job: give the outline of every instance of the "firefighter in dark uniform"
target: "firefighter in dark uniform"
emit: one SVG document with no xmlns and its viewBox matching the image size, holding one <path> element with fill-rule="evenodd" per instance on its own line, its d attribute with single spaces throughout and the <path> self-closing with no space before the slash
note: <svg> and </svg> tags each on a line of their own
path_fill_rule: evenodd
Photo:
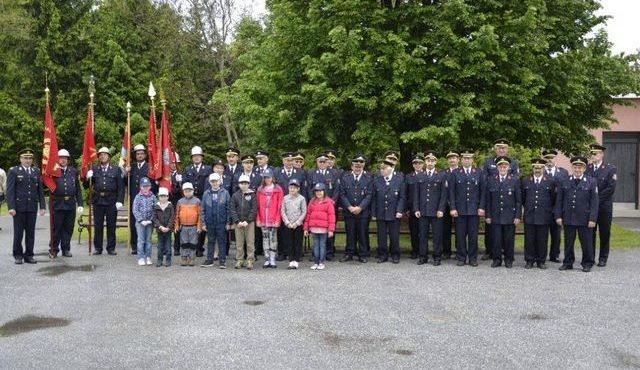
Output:
<svg viewBox="0 0 640 370">
<path fill-rule="evenodd" d="M 374 179 L 373 185 L 371 209 L 372 215 L 377 224 L 378 258 L 377 263 L 382 263 L 387 262 L 390 256 L 394 264 L 399 263 L 400 255 L 399 239 L 400 233 L 400 220 L 405 209 L 405 191 L 404 180 L 399 176 L 394 175 L 394 162 L 385 159 L 382 163 L 380 175 Z"/>
<path fill-rule="evenodd" d="M 508 140 L 502 138 L 495 140 L 494 145 L 495 156 L 487 158 L 482 169 L 487 178 L 495 176 L 498 172 L 496 163 L 495 162 L 497 157 L 502 156 L 508 157 L 508 152 L 510 144 Z M 484 236 L 485 248 L 485 253 L 481 259 L 484 260 L 492 259 L 492 247 L 493 243 L 492 234 L 492 228 L 485 224 L 485 232 Z M 510 159 L 511 161 L 509 168 L 508 174 L 513 175 L 519 175 L 519 170 L 518 161 L 514 159 Z"/>
<path fill-rule="evenodd" d="M 70 244 L 76 217 L 76 212 L 82 215 L 83 209 L 83 202 L 82 193 L 77 170 L 69 165 L 69 161 L 70 153 L 65 149 L 58 150 L 60 173 L 60 177 L 55 178 L 56 187 L 51 196 L 51 206 L 50 213 L 53 220 L 53 227 L 52 240 L 50 244 L 49 257 L 56 258 L 60 249 L 63 257 L 72 257 L 70 250 Z"/>
<path fill-rule="evenodd" d="M 556 166 L 555 161 L 558 151 L 554 149 L 544 149 L 541 153 L 543 158 L 546 160 L 545 169 L 545 175 L 551 178 L 556 182 L 556 186 L 570 176 L 566 169 Z M 550 243 L 549 248 L 549 259 L 551 262 L 560 263 L 559 254 L 560 256 L 560 240 L 562 227 L 553 222 L 549 226 Z M 552 200 L 555 206 L 555 201 L 556 193 L 554 193 Z"/>
<path fill-rule="evenodd" d="M 304 153 L 300 151 L 296 151 L 295 153 L 294 151 L 293 163 L 293 167 L 297 169 L 303 170 L 304 168 L 305 161 L 305 157 Z"/>
<path fill-rule="evenodd" d="M 264 150 L 258 150 L 255 155 L 256 163 L 254 170 L 260 175 L 266 170 L 269 169 L 274 173 L 276 172 L 276 168 L 269 164 L 269 153 Z M 261 228 L 257 228 L 256 231 L 259 229 Z"/>
<path fill-rule="evenodd" d="M 413 156 L 412 161 L 413 171 L 405 175 L 405 192 L 407 201 L 405 203 L 406 213 L 408 214 L 409 222 L 411 253 L 410 258 L 414 259 L 418 258 L 420 251 L 420 233 L 419 229 L 420 225 L 420 218 L 415 215 L 417 208 L 414 208 L 414 198 L 417 194 L 419 185 L 419 181 L 423 179 L 421 175 L 424 173 L 424 158 L 422 154 L 418 153 Z"/>
<path fill-rule="evenodd" d="M 149 167 L 147 160 L 146 162 L 147 155 L 145 147 L 141 144 L 136 144 L 133 149 L 133 153 L 135 157 L 135 161 L 132 166 L 123 168 L 125 176 L 129 176 L 126 186 L 128 187 L 129 201 L 129 216 L 131 220 L 135 220 L 133 213 L 133 202 L 140 189 L 139 185 L 141 178 L 148 177 Z M 131 249 L 133 255 L 137 254 L 137 231 L 135 226 L 135 222 L 131 222 L 129 231 L 131 236 Z"/>
<path fill-rule="evenodd" d="M 169 199 L 175 209 L 176 209 L 177 203 L 182 196 L 182 177 L 179 166 L 180 162 L 180 156 L 175 152 L 176 163 L 170 163 L 171 169 L 171 174 L 172 188 L 170 194 Z M 174 252 L 174 256 L 180 256 L 180 234 L 179 230 L 174 230 L 174 239 L 173 244 Z"/>
<path fill-rule="evenodd" d="M 367 263 L 370 254 L 369 233 L 370 203 L 371 205 L 373 178 L 371 174 L 364 170 L 366 159 L 363 154 L 356 154 L 351 161 L 351 171 L 345 171 L 340 182 L 340 205 L 342 208 L 346 234 L 346 245 L 345 254 L 339 262 L 344 262 L 351 261 L 355 255 L 361 263 Z"/>
<path fill-rule="evenodd" d="M 522 192 L 524 231 L 525 255 L 526 269 L 531 269 L 535 263 L 539 269 L 546 269 L 547 245 L 550 224 L 555 224 L 553 217 L 556 195 L 556 181 L 545 173 L 546 160 L 542 158 L 533 158 L 531 162 L 533 169 L 533 174 L 529 177 L 522 179 Z"/>
<path fill-rule="evenodd" d="M 617 170 L 615 166 L 607 163 L 603 163 L 605 147 L 598 144 L 590 144 L 591 162 L 586 169 L 586 175 L 595 178 L 598 186 L 599 202 L 597 224 L 592 232 L 593 236 L 593 243 L 594 259 L 596 252 L 596 234 L 599 233 L 600 249 L 597 266 L 602 267 L 606 266 L 608 260 L 613 206 L 613 195 L 615 191 L 617 179 Z"/>
<path fill-rule="evenodd" d="M 93 185 L 93 195 L 92 200 L 94 231 L 94 255 L 99 255 L 103 253 L 104 224 L 106 218 L 107 234 L 107 253 L 110 255 L 116 255 L 116 230 L 117 212 L 122 208 L 124 200 L 124 183 L 121 169 L 110 164 L 110 153 L 108 148 L 103 147 L 98 150 L 99 165 L 95 165 L 88 171 L 85 186 Z"/>
<path fill-rule="evenodd" d="M 283 152 L 282 155 L 283 167 L 276 169 L 274 176 L 276 182 L 282 189 L 285 195 L 289 193 L 289 182 L 293 179 L 297 180 L 298 186 L 302 195 L 305 196 L 306 192 L 304 185 L 306 181 L 306 177 L 304 171 L 293 167 L 293 162 L 294 152 Z M 290 246 L 283 243 L 278 243 L 278 254 L 276 260 L 279 261 L 283 261 L 288 259 L 288 250 Z M 278 229 L 278 240 L 284 240 L 283 234 L 288 227 L 283 224 Z"/>
<path fill-rule="evenodd" d="M 442 239 L 443 248 L 442 259 L 445 260 L 450 259 L 452 255 L 452 235 L 453 219 L 450 214 L 451 209 L 449 201 L 449 197 L 448 194 L 443 218 L 443 226 Z M 448 184 L 452 184 L 453 172 L 458 168 L 460 156 L 458 150 L 449 150 L 446 156 L 448 164 L 448 168 L 444 171 L 447 179 Z"/>
<path fill-rule="evenodd" d="M 31 264 L 37 263 L 34 257 L 35 228 L 38 209 L 41 216 L 45 214 L 45 203 L 43 189 L 42 178 L 39 169 L 33 166 L 34 151 L 30 149 L 25 149 L 20 152 L 20 166 L 15 166 L 10 168 L 7 174 L 7 180 L 6 197 L 9 213 L 13 219 L 13 227 L 14 231 L 13 240 L 13 256 L 16 264 L 26 263 Z M 25 242 L 24 250 L 22 245 L 23 235 Z"/>
<path fill-rule="evenodd" d="M 419 229 L 419 243 L 420 247 L 419 251 L 420 257 L 418 261 L 418 265 L 425 264 L 428 260 L 428 237 L 430 229 L 433 240 L 433 265 L 438 267 L 441 263 L 442 255 L 442 229 L 444 212 L 448 195 L 448 191 L 447 176 L 445 172 L 441 172 L 436 169 L 437 157 L 435 151 L 426 151 L 425 156 L 426 168 L 424 172 L 420 174 L 420 180 L 412 201 L 415 212 L 415 216 L 420 220 Z"/>
<path fill-rule="evenodd" d="M 183 184 L 188 182 L 192 184 L 194 188 L 194 196 L 201 200 L 204 192 L 206 190 L 210 187 L 208 180 L 209 175 L 213 172 L 212 167 L 203 163 L 204 155 L 201 146 L 194 146 L 191 150 L 191 158 L 192 164 L 185 168 L 182 175 Z M 198 243 L 196 249 L 196 256 L 201 257 L 203 256 L 206 233 L 203 232 L 198 235 Z"/>
<path fill-rule="evenodd" d="M 487 179 L 486 194 L 486 223 L 490 226 L 492 235 L 493 247 L 492 257 L 493 261 L 491 267 L 498 267 L 502 265 L 503 256 L 506 268 L 512 268 L 514 257 L 515 229 L 516 225 L 520 223 L 521 217 L 522 197 L 520 180 L 516 174 L 510 174 L 509 170 L 511 163 L 511 158 L 504 156 L 496 157 L 496 165 L 499 173 Z"/>
<path fill-rule="evenodd" d="M 340 177 L 341 179 L 344 172 L 344 170 L 336 166 L 337 151 L 334 149 L 328 149 L 324 151 L 327 158 L 327 169 L 332 169 L 336 171 L 337 171 L 338 175 L 339 179 Z"/>
<path fill-rule="evenodd" d="M 463 266 L 467 263 L 474 267 L 478 266 L 477 258 L 478 256 L 478 237 L 479 217 L 485 215 L 485 197 L 486 177 L 482 171 L 477 168 L 473 167 L 473 161 L 474 153 L 470 150 L 464 150 L 460 152 L 462 159 L 462 167 L 452 171 L 449 183 L 449 204 L 451 208 L 450 214 L 455 221 L 456 239 L 456 250 L 457 266 Z"/>
<path fill-rule="evenodd" d="M 309 171 L 307 175 L 308 189 L 308 199 L 312 199 L 313 195 L 313 187 L 318 183 L 325 183 L 325 195 L 331 198 L 337 206 L 339 195 L 339 179 L 338 172 L 334 169 L 327 169 L 327 158 L 326 153 L 322 153 L 316 157 L 317 167 Z M 334 258 L 335 252 L 334 238 L 327 238 L 326 256 L 326 260 L 330 261 Z"/>
<path fill-rule="evenodd" d="M 384 153 L 384 160 L 388 161 L 392 163 L 393 163 L 394 168 L 392 174 L 394 176 L 396 176 L 404 180 L 404 174 L 396 169 L 400 157 L 398 152 L 393 150 L 389 150 Z M 374 177 L 381 176 L 382 171 L 379 171 L 375 173 Z"/>
<path fill-rule="evenodd" d="M 559 184 L 554 215 L 557 224 L 564 227 L 564 240 L 565 246 L 563 263 L 559 270 L 571 270 L 575 261 L 574 246 L 577 232 L 582 250 L 582 259 L 581 264 L 584 272 L 589 272 L 594 264 L 593 240 L 592 231 L 596 226 L 599 202 L 597 180 L 584 174 L 587 164 L 587 158 L 580 156 L 571 158 L 573 174 Z"/>
<path fill-rule="evenodd" d="M 214 158 L 212 165 L 212 169 L 213 173 L 218 173 L 221 179 L 220 182 L 221 182 L 220 187 L 225 189 L 231 194 L 233 186 L 233 179 L 228 172 L 225 171 L 226 167 L 222 159 L 218 158 Z"/>
</svg>

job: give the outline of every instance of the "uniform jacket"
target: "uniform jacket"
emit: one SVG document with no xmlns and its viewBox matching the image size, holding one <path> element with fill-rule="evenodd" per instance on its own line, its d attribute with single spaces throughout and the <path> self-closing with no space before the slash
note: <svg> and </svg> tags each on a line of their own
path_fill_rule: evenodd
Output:
<svg viewBox="0 0 640 370">
<path fill-rule="evenodd" d="M 53 210 L 62 211 L 60 210 L 72 211 L 83 205 L 83 200 L 80 182 L 78 176 L 78 171 L 74 168 L 69 166 L 64 170 L 61 169 L 61 173 L 60 177 L 54 178 L 56 184 L 56 188 L 51 197 L 52 201 Z"/>
<path fill-rule="evenodd" d="M 318 168 L 310 170 L 307 174 L 307 199 L 313 199 L 314 196 L 313 191 L 313 187 L 318 183 L 324 183 L 326 187 L 325 191 L 325 195 L 331 198 L 337 206 L 340 190 L 339 188 L 340 184 L 340 180 L 338 172 L 334 169 L 326 169 L 324 175 L 322 173 Z"/>
<path fill-rule="evenodd" d="M 613 195 L 615 191 L 617 179 L 617 170 L 615 166 L 603 162 L 595 171 L 592 164 L 586 168 L 585 174 L 594 178 L 597 180 L 599 199 L 599 212 L 607 212 L 611 213 L 613 208 Z"/>
<path fill-rule="evenodd" d="M 513 224 L 515 219 L 521 219 L 522 195 L 520 185 L 520 179 L 514 175 L 507 175 L 502 183 L 498 174 L 487 179 L 486 194 L 486 218 L 490 218 L 492 224 Z"/>
<path fill-rule="evenodd" d="M 343 214 L 344 218 L 369 218 L 371 213 L 370 208 L 373 186 L 373 177 L 369 172 L 365 171 L 362 172 L 357 184 L 352 171 L 347 171 L 343 173 L 340 183 L 340 205 L 343 210 Z M 360 214 L 356 215 L 352 214 L 347 208 L 351 206 L 359 206 L 362 210 Z"/>
<path fill-rule="evenodd" d="M 589 221 L 595 222 L 597 219 L 599 203 L 597 181 L 592 177 L 584 175 L 579 180 L 571 176 L 559 184 L 555 208 L 554 217 L 563 219 L 563 225 L 574 226 L 587 226 Z"/>
<path fill-rule="evenodd" d="M 542 175 L 539 184 L 536 184 L 534 176 L 530 176 L 522 179 L 522 199 L 524 211 L 523 218 L 525 224 L 538 225 L 548 225 L 554 223 L 553 213 L 555 204 L 556 194 L 556 180 L 546 175 Z"/>
<path fill-rule="evenodd" d="M 409 212 L 412 214 L 418 210 L 414 207 L 420 206 L 415 204 L 414 199 L 418 196 L 419 182 L 425 180 L 422 176 L 423 172 L 418 172 L 412 171 L 404 176 L 405 180 L 405 192 L 407 200 L 405 203 L 405 211 Z"/>
<path fill-rule="evenodd" d="M 13 209 L 18 212 L 36 212 L 40 209 L 46 209 L 41 175 L 38 168 L 32 166 L 30 173 L 21 166 L 14 166 L 9 169 L 7 176 L 7 181 L 6 198 L 9 211 Z"/>
<path fill-rule="evenodd" d="M 205 190 L 207 190 L 210 186 L 208 179 L 209 176 L 212 172 L 212 167 L 203 163 L 200 167 L 199 171 L 197 171 L 196 166 L 192 164 L 186 167 L 183 172 L 182 177 L 183 183 L 189 182 L 193 184 L 194 188 L 194 195 L 200 200 Z"/>
<path fill-rule="evenodd" d="M 456 210 L 460 216 L 477 216 L 478 209 L 485 209 L 486 183 L 486 177 L 478 168 L 470 168 L 470 174 L 467 175 L 464 168 L 460 167 L 452 172 L 451 176 L 451 180 L 449 184 L 449 202 L 451 210 Z"/>
<path fill-rule="evenodd" d="M 498 174 L 497 164 L 496 166 L 495 161 L 496 156 L 493 156 L 486 159 L 482 169 L 486 177 L 490 177 Z M 519 162 L 515 159 L 511 158 L 511 162 L 508 174 L 513 175 L 518 175 L 520 171 L 519 170 Z"/>
<path fill-rule="evenodd" d="M 100 164 L 92 167 L 93 177 L 90 181 L 85 181 L 85 186 L 89 186 L 89 182 L 93 184 L 93 190 L 92 203 L 95 205 L 109 206 L 113 205 L 117 202 L 124 203 L 124 182 L 121 169 L 119 167 L 109 164 L 105 171 Z"/>
<path fill-rule="evenodd" d="M 444 212 L 446 207 L 446 201 L 448 197 L 448 191 L 447 174 L 434 169 L 432 176 L 428 177 L 428 172 L 420 173 L 417 184 L 417 188 L 412 200 L 413 206 L 413 211 L 420 211 L 422 217 L 437 217 L 437 211 Z"/>
<path fill-rule="evenodd" d="M 388 184 L 383 176 L 375 177 L 373 184 L 372 199 L 372 203 L 371 207 L 372 217 L 376 217 L 379 221 L 391 221 L 396 220 L 396 213 L 403 213 L 405 208 L 405 187 L 404 182 L 399 176 L 393 176 L 390 180 Z"/>
<path fill-rule="evenodd" d="M 297 179 L 300 184 L 300 194 L 306 198 L 307 194 L 306 178 L 306 174 L 303 170 L 292 168 L 291 170 L 291 174 L 288 178 L 286 169 L 283 166 L 282 168 L 278 168 L 274 174 L 277 185 L 278 183 L 282 188 L 284 193 L 288 195 L 288 184 L 291 179 Z"/>
</svg>

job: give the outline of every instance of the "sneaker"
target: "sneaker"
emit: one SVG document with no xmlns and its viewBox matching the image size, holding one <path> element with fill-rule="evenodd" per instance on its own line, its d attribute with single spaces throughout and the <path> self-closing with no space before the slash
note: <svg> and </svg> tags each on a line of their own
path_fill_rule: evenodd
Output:
<svg viewBox="0 0 640 370">
<path fill-rule="evenodd" d="M 152 265 L 153 263 L 151 257 L 146 257 L 146 265 Z"/>
<path fill-rule="evenodd" d="M 270 263 L 269 260 L 266 260 L 263 265 L 263 268 L 268 268 L 270 267 Z"/>
<path fill-rule="evenodd" d="M 311 266 L 311 269 L 314 270 L 318 269 L 318 264 L 315 264 Z"/>
<path fill-rule="evenodd" d="M 222 269 L 226 269 L 226 264 L 224 263 L 220 263 L 219 268 Z"/>
<path fill-rule="evenodd" d="M 183 256 L 181 258 L 181 266 L 187 266 L 188 262 L 187 261 L 187 257 Z"/>
<path fill-rule="evenodd" d="M 195 266 L 195 261 L 193 257 L 189 257 L 187 258 L 188 260 L 188 265 L 192 267 Z"/>
<path fill-rule="evenodd" d="M 248 262 L 246 267 L 248 271 L 249 270 L 253 270 L 253 264 L 252 262 Z"/>
<path fill-rule="evenodd" d="M 242 263 L 243 265 L 242 261 L 237 261 L 235 264 L 234 268 L 237 269 L 243 268 L 242 267 Z"/>
<path fill-rule="evenodd" d="M 319 270 L 321 270 L 325 269 L 325 265 L 322 263 L 320 263 L 317 268 Z"/>
<path fill-rule="evenodd" d="M 206 260 L 199 266 L 202 267 L 212 267 L 214 263 L 213 264 L 213 260 Z"/>
<path fill-rule="evenodd" d="M 144 258 L 140 258 L 139 260 L 138 258 L 138 265 L 140 266 L 144 266 L 146 265 L 145 260 Z"/>
</svg>

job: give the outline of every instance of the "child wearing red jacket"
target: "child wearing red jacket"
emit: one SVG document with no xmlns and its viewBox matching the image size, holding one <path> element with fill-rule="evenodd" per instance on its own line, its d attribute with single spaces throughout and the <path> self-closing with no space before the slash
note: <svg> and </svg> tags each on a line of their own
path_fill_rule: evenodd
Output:
<svg viewBox="0 0 640 370">
<path fill-rule="evenodd" d="M 277 231 L 281 222 L 281 207 L 284 194 L 282 188 L 278 185 L 274 183 L 272 170 L 268 168 L 262 172 L 262 183 L 257 192 L 257 209 L 256 226 L 261 228 L 263 237 L 263 246 L 265 258 L 265 262 L 262 268 L 276 268 L 277 244 L 278 246 L 277 235 Z"/>
<path fill-rule="evenodd" d="M 313 251 L 315 260 L 315 264 L 310 268 L 313 270 L 323 270 L 325 267 L 326 246 L 327 238 L 331 238 L 335 230 L 335 208 L 333 200 L 325 195 L 325 183 L 317 183 L 314 187 L 314 196 L 307 206 L 307 213 L 304 224 L 304 236 L 308 237 L 310 232 L 313 236 Z"/>
</svg>

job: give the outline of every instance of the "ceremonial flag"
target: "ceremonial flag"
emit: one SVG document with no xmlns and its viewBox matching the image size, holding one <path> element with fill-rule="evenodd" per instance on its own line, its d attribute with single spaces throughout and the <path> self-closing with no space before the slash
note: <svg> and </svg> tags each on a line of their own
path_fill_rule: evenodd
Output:
<svg viewBox="0 0 640 370">
<path fill-rule="evenodd" d="M 153 180 L 159 179 L 161 175 L 161 170 L 160 168 L 161 164 L 161 160 L 158 156 L 158 147 L 156 137 L 156 124 L 155 111 L 152 106 L 150 113 L 149 119 L 148 140 L 147 145 L 149 166 L 148 169 L 148 177 Z"/>
<path fill-rule="evenodd" d="M 87 173 L 91 168 L 92 164 L 97 158 L 97 153 L 95 145 L 93 121 L 93 111 L 91 106 L 89 106 L 85 128 L 83 145 L 83 149 L 81 169 L 81 179 L 85 181 Z"/>
<path fill-rule="evenodd" d="M 48 101 L 45 105 L 44 132 L 43 146 L 42 163 L 42 172 L 43 182 L 50 190 L 52 192 L 56 190 L 55 178 L 61 176 L 61 171 L 58 162 L 58 146 L 56 133 L 53 119 L 50 111 L 50 107 Z"/>
<path fill-rule="evenodd" d="M 161 171 L 160 175 L 159 186 L 166 187 L 170 192 L 172 188 L 171 175 L 171 164 L 176 162 L 175 154 L 172 147 L 169 122 L 168 117 L 168 112 L 165 105 L 163 109 L 161 121 L 161 128 L 159 150 L 161 161 Z"/>
</svg>

